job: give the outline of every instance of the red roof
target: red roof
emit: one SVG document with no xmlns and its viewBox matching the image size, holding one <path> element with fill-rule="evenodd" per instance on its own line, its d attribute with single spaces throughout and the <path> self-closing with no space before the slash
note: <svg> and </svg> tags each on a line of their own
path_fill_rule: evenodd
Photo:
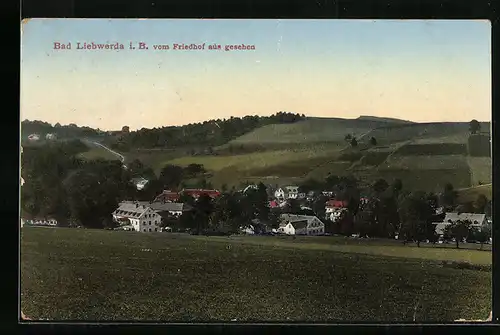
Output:
<svg viewBox="0 0 500 335">
<path fill-rule="evenodd" d="M 348 206 L 348 202 L 346 201 L 332 200 L 330 200 L 326 202 L 326 207 L 339 208 L 345 208 Z"/>
<path fill-rule="evenodd" d="M 273 200 L 269 202 L 269 207 L 274 208 L 279 206 L 278 202 L 274 200 Z"/>
<path fill-rule="evenodd" d="M 219 196 L 220 196 L 221 193 L 219 191 L 215 190 L 195 189 L 185 189 L 181 191 L 181 193 L 195 197 L 198 197 L 202 195 L 207 195 L 213 198 Z"/>
<path fill-rule="evenodd" d="M 159 195 L 155 198 L 155 201 L 176 201 L 178 200 L 180 196 L 178 192 L 168 191 L 170 190 L 165 190 Z"/>
</svg>

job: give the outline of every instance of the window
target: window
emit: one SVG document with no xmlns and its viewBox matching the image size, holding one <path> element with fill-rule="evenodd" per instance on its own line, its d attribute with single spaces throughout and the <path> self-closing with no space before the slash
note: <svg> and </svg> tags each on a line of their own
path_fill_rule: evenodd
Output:
<svg viewBox="0 0 500 335">
<path fill-rule="evenodd" d="M 154 222 L 155 226 L 157 224 L 157 220 L 155 220 Z"/>
<path fill-rule="evenodd" d="M 149 228 L 149 232 L 151 232 L 151 228 Z"/>
<path fill-rule="evenodd" d="M 144 232 L 146 232 L 146 229 L 143 229 Z"/>
<path fill-rule="evenodd" d="M 149 225 L 151 225 L 151 221 L 149 221 Z"/>
<path fill-rule="evenodd" d="M 155 228 L 155 232 L 157 232 L 157 228 Z"/>
</svg>

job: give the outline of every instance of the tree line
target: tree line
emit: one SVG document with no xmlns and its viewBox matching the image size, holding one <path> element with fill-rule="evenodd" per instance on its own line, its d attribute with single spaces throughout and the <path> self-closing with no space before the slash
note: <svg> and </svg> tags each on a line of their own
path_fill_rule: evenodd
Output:
<svg viewBox="0 0 500 335">
<path fill-rule="evenodd" d="M 294 123 L 306 119 L 305 115 L 296 114 L 287 112 L 279 112 L 270 116 L 259 116 L 231 117 L 228 119 L 214 119 L 198 123 L 194 123 L 182 126 L 172 126 L 149 129 L 143 128 L 137 131 L 127 132 L 123 132 L 119 136 L 107 138 L 106 141 L 107 145 L 116 150 L 121 151 L 127 151 L 133 148 L 170 148 L 202 147 L 209 148 L 224 144 L 259 127 L 270 124 Z"/>
</svg>

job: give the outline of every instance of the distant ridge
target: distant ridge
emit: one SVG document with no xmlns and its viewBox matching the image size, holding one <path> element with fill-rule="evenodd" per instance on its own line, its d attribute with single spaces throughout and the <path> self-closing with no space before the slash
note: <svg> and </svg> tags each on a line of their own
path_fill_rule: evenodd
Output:
<svg viewBox="0 0 500 335">
<path fill-rule="evenodd" d="M 408 124 L 412 124 L 416 123 L 416 122 L 405 120 L 394 118 L 380 117 L 374 116 L 362 115 L 357 118 L 359 120 L 375 121 L 384 122 L 401 123 Z"/>
</svg>

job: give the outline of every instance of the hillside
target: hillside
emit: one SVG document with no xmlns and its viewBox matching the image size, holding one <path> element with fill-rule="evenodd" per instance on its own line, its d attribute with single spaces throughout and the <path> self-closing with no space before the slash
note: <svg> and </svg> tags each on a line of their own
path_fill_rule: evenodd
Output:
<svg viewBox="0 0 500 335">
<path fill-rule="evenodd" d="M 80 127 L 74 124 L 66 125 L 61 125 L 58 123 L 54 125 L 46 122 L 35 120 L 36 121 L 25 120 L 21 122 L 21 141 L 27 140 L 28 136 L 32 134 L 38 134 L 43 138 L 49 133 L 57 135 L 58 138 L 68 139 L 79 138 L 101 138 L 104 136 L 105 132 L 99 130 L 84 126 Z"/>
<path fill-rule="evenodd" d="M 291 124 L 278 124 L 266 125 L 233 140 L 229 144 L 239 145 L 246 144 L 297 143 L 334 142 L 343 142 L 346 135 L 350 134 L 354 136 L 359 137 L 378 127 L 384 127 L 392 123 L 387 121 L 375 120 L 328 118 L 310 117 L 305 120 Z"/>
</svg>

